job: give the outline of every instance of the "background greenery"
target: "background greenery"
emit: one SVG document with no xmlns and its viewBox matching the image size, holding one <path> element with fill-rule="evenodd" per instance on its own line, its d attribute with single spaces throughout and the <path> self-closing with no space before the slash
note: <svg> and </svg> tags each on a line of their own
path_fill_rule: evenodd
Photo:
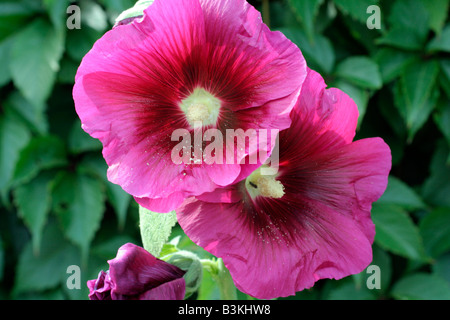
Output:
<svg viewBox="0 0 450 320">
<path fill-rule="evenodd" d="M 298 293 L 294 299 L 450 299 L 450 57 L 449 0 L 277 0 L 273 1 L 250 1 L 258 8 L 271 28 L 281 30 L 300 47 L 310 67 L 321 73 L 329 85 L 341 88 L 357 102 L 360 112 L 359 127 L 356 139 L 379 135 L 391 146 L 393 166 L 387 191 L 374 206 L 372 214 L 377 233 L 374 245 L 374 262 L 381 270 L 381 289 L 369 290 L 365 284 L 370 275 L 366 272 L 340 280 L 321 280 L 311 289 Z M 87 299 L 85 282 L 108 268 L 106 260 L 115 257 L 118 248 L 127 241 L 141 245 L 138 224 L 138 208 L 132 198 L 106 179 L 106 166 L 101 154 L 101 145 L 82 131 L 74 109 L 72 94 L 75 73 L 80 61 L 96 40 L 110 28 L 118 14 L 134 4 L 133 0 L 70 1 L 66 0 L 0 0 L 0 299 Z M 214 281 L 206 271 L 201 288 L 191 299 L 214 299 L 219 297 Z M 81 290 L 69 290 L 66 285 L 68 265 L 80 265 L 82 272 Z M 81 29 L 67 30 L 67 6 L 73 2 L 81 7 Z M 368 29 L 366 8 L 374 3 L 381 8 L 381 29 Z M 206 258 L 208 254 L 191 243 L 176 226 L 172 237 L 180 235 L 179 248 L 193 251 Z M 239 293 L 241 299 L 249 298 Z"/>
</svg>

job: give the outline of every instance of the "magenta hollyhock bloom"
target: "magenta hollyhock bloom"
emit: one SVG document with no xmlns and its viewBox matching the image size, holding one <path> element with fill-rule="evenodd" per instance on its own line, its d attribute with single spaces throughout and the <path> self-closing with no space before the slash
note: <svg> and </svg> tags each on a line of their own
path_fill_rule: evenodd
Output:
<svg viewBox="0 0 450 320">
<path fill-rule="evenodd" d="M 379 138 L 369 138 L 353 142 L 358 116 L 357 105 L 344 93 L 336 88 L 327 89 L 322 77 L 316 72 L 309 70 L 297 104 L 291 113 L 292 127 L 280 132 L 279 143 L 279 170 L 271 175 L 263 175 L 260 167 L 247 177 L 240 177 L 234 184 L 197 197 L 188 198 L 177 211 L 178 220 L 188 237 L 211 253 L 222 258 L 237 286 L 240 290 L 255 297 L 267 299 L 291 295 L 306 288 L 312 287 L 317 280 L 324 278 L 338 279 L 362 271 L 372 260 L 371 245 L 374 239 L 375 229 L 370 217 L 371 204 L 381 196 L 387 185 L 387 179 L 391 166 L 390 148 Z"/>
<path fill-rule="evenodd" d="M 185 293 L 185 281 L 183 277 L 184 271 L 175 266 L 156 258 L 143 248 L 130 243 L 127 243 L 119 248 L 116 258 L 108 261 L 110 267 L 108 271 L 101 271 L 97 279 L 90 280 L 86 283 L 90 291 L 89 298 L 92 300 L 180 300 L 184 299 Z"/>
<path fill-rule="evenodd" d="M 306 64 L 300 50 L 280 32 L 273 32 L 263 23 L 259 12 L 244 0 L 157 0 L 144 11 L 143 17 L 135 19 L 132 23 L 117 26 L 104 35 L 84 58 L 77 72 L 73 94 L 76 109 L 85 131 L 103 143 L 103 155 L 108 165 L 108 179 L 135 197 L 137 202 L 152 211 L 167 212 L 175 209 L 186 197 L 200 194 L 231 183 L 246 167 L 239 164 L 252 151 L 245 149 L 233 163 L 208 163 L 201 158 L 181 163 L 172 160 L 172 152 L 180 143 L 180 137 L 174 140 L 172 136 L 175 130 L 186 129 L 193 137 L 197 123 L 201 123 L 202 134 L 211 128 L 218 129 L 225 137 L 227 129 L 257 130 L 261 129 L 280 130 L 289 127 L 291 121 L 289 116 L 306 76 Z M 182 154 L 189 154 L 189 148 L 194 148 L 195 141 L 184 148 Z M 263 149 L 270 153 L 272 145 L 270 141 Z M 218 143 L 213 137 L 208 140 Z M 208 144 L 205 138 L 203 148 Z"/>
</svg>

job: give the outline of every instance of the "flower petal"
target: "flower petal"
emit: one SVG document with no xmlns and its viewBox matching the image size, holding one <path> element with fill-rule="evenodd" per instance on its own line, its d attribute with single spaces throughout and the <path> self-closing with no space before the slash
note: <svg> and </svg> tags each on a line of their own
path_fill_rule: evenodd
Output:
<svg viewBox="0 0 450 320">
<path fill-rule="evenodd" d="M 131 243 L 127 243 L 121 247 L 118 251 L 116 258 L 108 261 L 110 267 L 109 272 L 113 286 L 111 292 L 112 299 L 122 296 L 135 296 L 166 283 L 180 278 L 184 275 L 184 271 L 176 267 L 156 258 L 144 249 Z"/>
<path fill-rule="evenodd" d="M 322 205 L 314 203 L 314 212 L 303 222 L 303 226 L 298 225 L 288 234 L 274 222 L 255 229 L 248 215 L 255 215 L 254 211 L 243 206 L 242 202 L 227 204 L 207 203 L 189 199 L 177 210 L 179 222 L 186 234 L 196 243 L 215 255 L 223 259 L 233 278 L 237 287 L 242 291 L 260 299 L 268 299 L 295 294 L 295 292 L 312 286 L 318 279 L 326 277 L 339 279 L 351 273 L 357 273 L 364 269 L 371 260 L 371 247 L 369 241 L 352 219 L 334 212 Z M 263 210 L 263 215 L 269 218 L 273 212 Z M 301 212 L 294 212 L 299 215 L 305 214 Z"/>
<path fill-rule="evenodd" d="M 104 35 L 84 58 L 77 72 L 73 93 L 76 110 L 82 122 L 83 129 L 104 144 L 103 154 L 108 165 L 108 178 L 135 197 L 155 199 L 147 202 L 150 210 L 155 210 L 163 201 L 167 210 L 175 209 L 176 203 L 169 203 L 171 198 L 178 199 L 179 194 L 185 197 L 211 191 L 218 185 L 225 185 L 233 181 L 242 171 L 239 165 L 187 168 L 171 163 L 170 152 L 176 144 L 170 137 L 175 129 L 189 129 L 189 125 L 179 103 L 200 86 L 222 102 L 216 127 L 224 133 L 228 129 L 255 129 L 266 128 L 285 129 L 291 124 L 289 113 L 293 108 L 306 74 L 306 64 L 299 49 L 279 32 L 272 32 L 263 24 L 259 13 L 244 0 L 235 0 L 223 2 L 208 0 L 157 0 L 144 11 L 143 19 L 135 19 L 132 23 L 118 26 Z"/>
</svg>

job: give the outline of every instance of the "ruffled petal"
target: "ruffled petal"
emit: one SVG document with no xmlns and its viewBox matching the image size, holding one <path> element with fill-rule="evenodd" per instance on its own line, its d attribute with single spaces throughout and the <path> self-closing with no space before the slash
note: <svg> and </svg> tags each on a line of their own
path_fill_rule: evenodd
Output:
<svg viewBox="0 0 450 320">
<path fill-rule="evenodd" d="M 245 182 L 238 180 L 235 184 L 186 200 L 177 211 L 178 220 L 185 233 L 196 243 L 215 255 L 223 259 L 239 289 L 258 298 L 268 299 L 288 295 L 312 286 L 318 280 L 324 278 L 340 278 L 360 272 L 369 264 L 372 258 L 371 245 L 374 239 L 375 229 L 370 217 L 371 206 L 385 190 L 391 165 L 390 149 L 381 138 L 371 138 L 352 142 L 357 118 L 356 106 L 345 94 L 336 89 L 325 89 L 325 84 L 317 73 L 309 71 L 300 99 L 292 113 L 292 126 L 280 132 L 279 145 L 279 172 L 276 178 L 284 187 L 284 194 L 281 198 L 251 197 L 246 189 Z"/>
<path fill-rule="evenodd" d="M 129 24 L 117 26 L 96 42 L 92 49 L 84 58 L 77 72 L 73 93 L 76 110 L 82 122 L 83 129 L 103 143 L 103 154 L 108 165 L 108 178 L 135 197 L 157 199 L 157 201 L 147 201 L 150 210 L 156 211 L 160 202 L 166 202 L 165 207 L 169 210 L 175 209 L 176 203 L 170 204 L 169 198 L 179 199 L 172 193 L 186 197 L 212 191 L 217 185 L 222 186 L 234 181 L 242 172 L 238 162 L 245 154 L 234 165 L 186 166 L 175 165 L 169 156 L 177 142 L 171 140 L 171 134 L 177 129 L 191 129 L 179 104 L 197 88 L 203 88 L 220 100 L 221 107 L 216 126 L 224 136 L 227 129 L 286 129 L 291 121 L 289 116 L 306 76 L 306 65 L 300 50 L 280 32 L 272 32 L 263 24 L 259 13 L 244 0 L 235 0 L 223 2 L 208 0 L 157 0 L 144 11 L 144 17 L 135 20 Z"/>
<path fill-rule="evenodd" d="M 289 210 L 291 214 L 307 216 L 302 219 L 301 223 L 291 224 L 288 231 L 281 221 L 271 220 L 265 225 L 258 223 L 253 224 L 251 220 L 262 216 L 271 217 L 273 212 L 259 208 L 259 213 L 254 209 L 246 208 L 242 202 L 234 203 L 208 203 L 192 199 L 187 201 L 177 210 L 179 223 L 190 239 L 213 254 L 223 259 L 236 285 L 241 291 L 261 299 L 268 299 L 295 294 L 295 292 L 311 287 L 319 278 L 341 278 L 350 274 L 360 272 L 371 262 L 371 246 L 369 241 L 352 219 L 332 211 L 319 203 L 315 203 L 310 212 L 300 212 L 288 209 L 288 204 L 275 210 Z"/>
<path fill-rule="evenodd" d="M 113 299 L 123 296 L 135 296 L 166 283 L 183 277 L 185 272 L 178 268 L 154 257 L 144 249 L 131 243 L 127 243 L 121 247 L 118 251 L 116 258 L 108 261 L 110 267 L 109 272 L 112 284 L 111 295 Z"/>
</svg>

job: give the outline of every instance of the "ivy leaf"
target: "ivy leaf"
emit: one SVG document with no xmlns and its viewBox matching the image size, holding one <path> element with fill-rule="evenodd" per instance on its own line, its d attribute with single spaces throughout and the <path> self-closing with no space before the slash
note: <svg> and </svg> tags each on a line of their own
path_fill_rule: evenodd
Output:
<svg viewBox="0 0 450 320">
<path fill-rule="evenodd" d="M 440 277 L 434 274 L 416 273 L 402 278 L 397 282 L 394 285 L 391 292 L 392 296 L 398 299 L 409 300 L 450 300 L 450 286 Z"/>
<path fill-rule="evenodd" d="M 293 28 L 283 28 L 279 30 L 282 32 L 301 49 L 304 56 L 310 68 L 326 74 L 331 74 L 335 63 L 335 55 L 333 46 L 329 39 L 319 34 L 315 34 L 312 41 L 308 40 L 307 36 L 301 30 Z"/>
<path fill-rule="evenodd" d="M 337 67 L 336 70 L 336 75 L 346 80 L 355 85 L 363 88 L 374 89 L 380 89 L 382 85 L 381 77 L 378 66 L 374 61 L 367 57 L 363 56 L 355 56 L 344 59 Z"/>
<path fill-rule="evenodd" d="M 420 231 L 422 235 L 424 240 L 424 244 L 427 251 L 432 257 L 438 257 L 445 252 L 450 249 L 450 208 L 441 207 L 443 208 L 438 208 L 427 214 L 420 222 Z"/>
<path fill-rule="evenodd" d="M 422 261 L 426 260 L 425 252 L 420 234 L 418 229 L 407 212 L 400 207 L 395 205 L 374 203 L 372 210 L 372 218 L 376 228 L 375 242 L 379 245 L 395 254 L 405 257 L 409 259 Z"/>
<path fill-rule="evenodd" d="M 388 180 L 388 184 L 386 190 L 377 202 L 378 203 L 389 203 L 398 205 L 407 210 L 422 209 L 427 207 L 419 195 L 411 188 L 405 183 L 399 179 L 393 176 L 389 176 Z"/>
<path fill-rule="evenodd" d="M 447 24 L 441 34 L 436 35 L 436 37 L 432 40 L 430 42 L 427 47 L 427 50 L 431 52 L 443 51 L 444 52 L 450 52 L 450 24 Z"/>
<path fill-rule="evenodd" d="M 10 185 L 16 163 L 19 157 L 21 149 L 26 146 L 31 136 L 28 127 L 15 115 L 10 110 L 10 108 L 5 108 L 5 114 L 0 114 L 0 192 L 5 192 Z"/>
<path fill-rule="evenodd" d="M 450 193 L 450 166 L 447 161 L 450 153 L 446 141 L 443 140 L 439 142 L 431 161 L 430 169 L 430 174 L 425 181 L 422 188 L 422 195 L 427 202 L 435 206 L 450 207 L 450 197 L 448 196 Z"/>
<path fill-rule="evenodd" d="M 323 0 L 288 0 L 288 3 L 292 10 L 295 14 L 297 18 L 302 24 L 306 34 L 309 40 L 312 41 L 314 34 L 314 23 L 317 16 L 319 7 L 323 2 Z"/>
<path fill-rule="evenodd" d="M 56 30 L 53 26 L 43 19 L 37 19 L 18 33 L 15 37 L 15 41 L 11 48 L 10 63 L 10 69 L 12 78 L 15 85 L 29 102 L 38 104 L 42 104 L 46 101 L 50 94 L 56 79 L 56 75 L 59 69 L 59 61 L 62 56 L 64 49 L 64 33 Z"/>
<path fill-rule="evenodd" d="M 435 86 L 436 81 L 439 71 L 439 64 L 434 60 L 429 60 L 409 66 L 402 75 L 395 89 L 395 105 L 399 111 L 405 122 L 408 132 L 408 140 L 411 141 L 417 131 L 421 128 L 428 118 L 436 104 L 439 92 Z"/>
<path fill-rule="evenodd" d="M 33 8 L 22 2 L 14 1 L 2 1 L 0 4 L 0 41 L 9 36 L 23 26 L 34 12 Z"/>
<path fill-rule="evenodd" d="M 428 13 L 429 17 L 429 26 L 436 34 L 440 34 L 440 33 L 447 18 L 448 11 L 450 2 L 447 0 L 435 0 L 431 1 L 427 0 L 420 0 L 425 7 Z"/>
<path fill-rule="evenodd" d="M 29 182 L 29 183 L 21 185 L 14 190 L 14 199 L 18 208 L 18 212 L 30 232 L 32 236 L 32 245 L 34 254 L 38 255 L 40 251 L 40 247 L 43 229 L 47 220 L 48 213 L 50 212 L 51 206 L 50 184 L 54 177 L 52 173 L 46 172 L 40 174 Z"/>
<path fill-rule="evenodd" d="M 405 29 L 408 33 L 412 33 L 416 35 L 418 39 L 422 44 L 426 39 L 429 29 L 429 15 L 427 10 L 423 3 L 419 0 L 398 0 L 393 3 L 388 19 L 391 26 L 395 28 L 400 28 Z"/>
<path fill-rule="evenodd" d="M 64 233 L 66 237 L 81 248 L 84 261 L 86 261 L 90 245 L 100 225 L 104 212 L 104 202 L 105 196 L 102 181 L 80 172 L 61 172 L 56 178 L 52 190 L 54 200 L 55 210 L 63 228 Z"/>
<path fill-rule="evenodd" d="M 39 136 L 32 139 L 29 143 L 20 153 L 20 157 L 15 167 L 13 179 L 13 183 L 16 184 L 24 183 L 35 177 L 41 170 L 64 166 L 68 163 L 67 161 L 64 143 L 59 137 L 48 135 L 50 136 Z"/>
<path fill-rule="evenodd" d="M 367 8 L 372 5 L 377 5 L 379 1 L 377 0 L 335 0 L 333 1 L 340 10 L 345 14 L 349 15 L 353 18 L 360 22 L 365 23 L 369 16 L 367 13 Z"/>
<path fill-rule="evenodd" d="M 61 29 L 66 27 L 66 18 L 67 20 L 66 11 L 70 3 L 70 0 L 43 0 L 43 4 L 45 7 L 47 11 L 51 21 L 53 24 L 57 29 Z"/>
<path fill-rule="evenodd" d="M 170 235 L 172 231 L 172 227 L 176 224 L 177 220 L 175 211 L 167 213 L 159 213 L 153 212 L 139 205 L 140 228 L 143 246 L 146 250 L 152 254 L 157 257 L 159 256 L 163 246 L 168 240 Z"/>
<path fill-rule="evenodd" d="M 30 103 L 19 91 L 15 90 L 10 94 L 4 102 L 4 104 L 10 107 L 22 117 L 25 121 L 30 129 L 34 132 L 38 134 L 44 135 L 48 133 L 48 123 L 45 112 L 45 104 Z"/>
<path fill-rule="evenodd" d="M 410 65 L 415 62 L 417 62 L 417 58 L 415 54 L 411 52 L 399 50 L 386 47 L 388 48 L 383 48 L 378 51 L 375 56 L 374 59 L 379 66 L 382 82 L 386 83 L 390 82 L 402 74 L 405 69 Z"/>
<path fill-rule="evenodd" d="M 22 251 L 19 258 L 16 269 L 14 286 L 13 291 L 13 296 L 24 292 L 51 289 L 66 281 L 67 275 L 66 271 L 69 265 L 75 264 L 79 265 L 79 253 L 73 245 L 66 241 L 54 222 L 46 227 L 44 234 L 43 232 L 42 247 L 38 256 L 33 251 L 32 245 L 30 241 Z"/>
</svg>

